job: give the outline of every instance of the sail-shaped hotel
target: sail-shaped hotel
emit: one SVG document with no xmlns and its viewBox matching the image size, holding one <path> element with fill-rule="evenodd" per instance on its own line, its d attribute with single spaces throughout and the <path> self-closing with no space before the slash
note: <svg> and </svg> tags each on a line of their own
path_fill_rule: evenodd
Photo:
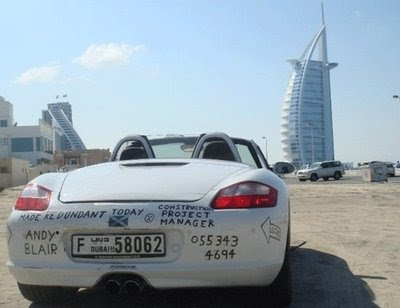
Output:
<svg viewBox="0 0 400 308">
<path fill-rule="evenodd" d="M 291 162 L 298 167 L 312 162 L 330 160 L 334 160 L 334 153 L 331 100 L 330 81 L 330 70 L 338 65 L 335 63 L 329 63 L 327 54 L 326 29 L 322 9 L 322 27 L 309 44 L 299 59 L 288 60 L 293 68 L 284 98 L 281 119 L 281 135 L 282 147 L 285 159 Z M 318 49 L 318 55 L 313 54 Z"/>
</svg>

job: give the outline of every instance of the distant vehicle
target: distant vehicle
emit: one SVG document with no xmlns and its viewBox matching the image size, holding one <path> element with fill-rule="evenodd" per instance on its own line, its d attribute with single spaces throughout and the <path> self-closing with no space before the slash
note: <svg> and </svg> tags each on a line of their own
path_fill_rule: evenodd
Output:
<svg viewBox="0 0 400 308">
<path fill-rule="evenodd" d="M 395 167 L 394 163 L 390 162 L 380 162 L 386 164 L 387 170 L 387 176 L 395 177 Z M 364 166 L 379 162 L 380 161 L 373 161 L 369 162 L 364 162 L 359 164 L 360 168 L 362 166 Z"/>
<path fill-rule="evenodd" d="M 285 183 L 271 171 L 258 145 L 251 140 L 230 137 L 222 133 L 212 133 L 194 137 L 174 136 L 149 140 L 146 136 L 132 135 L 119 140 L 111 156 L 110 162 L 91 166 L 65 173 L 47 173 L 31 181 L 23 190 L 7 222 L 7 233 L 9 257 L 8 266 L 23 296 L 31 301 L 39 303 L 57 303 L 74 295 L 80 287 L 104 289 L 113 294 L 124 292 L 134 294 L 145 288 L 228 287 L 268 287 L 268 300 L 280 305 L 289 305 L 291 297 L 290 246 L 290 206 L 288 190 Z"/>
<path fill-rule="evenodd" d="M 364 162 L 359 164 L 361 172 L 362 179 L 363 181 L 372 182 L 381 182 L 385 181 L 387 182 L 388 173 L 388 169 L 387 164 L 391 162 L 375 161 L 371 161 L 369 162 Z"/>
<path fill-rule="evenodd" d="M 393 163 L 389 162 L 386 163 L 387 169 L 387 175 L 393 177 L 395 176 L 395 168 Z"/>
<path fill-rule="evenodd" d="M 326 181 L 330 179 L 328 178 L 332 178 L 335 180 L 339 180 L 345 173 L 344 167 L 340 161 L 325 161 L 323 162 L 318 162 L 314 163 L 307 167 L 303 169 L 298 170 L 296 176 L 300 181 L 304 181 L 308 180 L 312 181 L 316 181 L 321 178 Z"/>
</svg>

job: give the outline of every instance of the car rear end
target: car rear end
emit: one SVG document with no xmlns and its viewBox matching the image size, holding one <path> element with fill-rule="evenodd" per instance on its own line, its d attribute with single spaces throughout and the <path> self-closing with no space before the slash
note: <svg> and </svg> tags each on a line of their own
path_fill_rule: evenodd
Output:
<svg viewBox="0 0 400 308">
<path fill-rule="evenodd" d="M 114 281 L 114 287 L 122 288 L 132 281 L 137 285 L 158 288 L 240 286 L 265 286 L 273 282 L 282 267 L 287 246 L 289 219 L 289 200 L 285 184 L 274 173 L 235 163 L 187 160 L 154 162 L 150 160 L 143 164 L 109 163 L 101 167 L 85 168 L 66 175 L 43 175 L 25 189 L 7 223 L 7 232 L 9 256 L 8 267 L 17 281 L 25 285 L 74 287 L 103 287 Z"/>
</svg>

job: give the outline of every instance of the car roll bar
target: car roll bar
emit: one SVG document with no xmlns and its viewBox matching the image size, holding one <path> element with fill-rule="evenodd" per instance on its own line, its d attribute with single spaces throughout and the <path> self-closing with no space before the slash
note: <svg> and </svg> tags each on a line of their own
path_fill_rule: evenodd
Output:
<svg viewBox="0 0 400 308">
<path fill-rule="evenodd" d="M 242 163 L 240 156 L 234 143 L 230 137 L 226 134 L 221 132 L 212 132 L 214 133 L 209 133 L 200 135 L 200 136 L 194 147 L 193 153 L 192 154 L 192 158 L 200 158 L 200 154 L 202 150 L 205 143 L 209 141 L 215 141 L 220 140 L 225 141 L 231 151 L 236 162 L 241 163 Z"/>
<path fill-rule="evenodd" d="M 127 142 L 133 142 L 137 141 L 137 142 L 141 143 L 146 153 L 148 158 L 155 158 L 155 155 L 147 137 L 143 135 L 129 135 L 119 140 L 112 153 L 109 162 L 116 161 L 117 157 L 117 155 L 122 145 Z"/>
</svg>

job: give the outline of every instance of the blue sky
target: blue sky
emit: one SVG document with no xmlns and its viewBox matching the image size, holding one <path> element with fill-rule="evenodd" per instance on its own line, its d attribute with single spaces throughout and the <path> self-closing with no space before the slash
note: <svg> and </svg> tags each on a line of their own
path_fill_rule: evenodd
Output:
<svg viewBox="0 0 400 308">
<path fill-rule="evenodd" d="M 193 1 L 0 1 L 0 37 L 2 41 L 0 57 L 0 95 L 14 104 L 14 117 L 20 125 L 34 125 L 48 103 L 55 102 L 55 95 L 67 93 L 73 108 L 74 125 L 88 148 L 112 148 L 118 139 L 129 133 L 154 134 L 179 133 L 192 134 L 215 131 L 224 131 L 231 135 L 254 139 L 264 149 L 263 135 L 267 137 L 269 158 L 272 162 L 284 159 L 280 142 L 280 117 L 283 95 L 292 69 L 286 59 L 298 57 L 321 26 L 320 1 L 309 0 L 305 1 Z M 324 1 L 327 30 L 329 60 L 340 64 L 331 73 L 331 81 L 335 150 L 336 158 L 345 161 L 384 160 L 400 161 L 400 102 L 394 102 L 391 95 L 400 93 L 400 40 L 398 36 L 400 1 L 332 0 Z"/>
</svg>

